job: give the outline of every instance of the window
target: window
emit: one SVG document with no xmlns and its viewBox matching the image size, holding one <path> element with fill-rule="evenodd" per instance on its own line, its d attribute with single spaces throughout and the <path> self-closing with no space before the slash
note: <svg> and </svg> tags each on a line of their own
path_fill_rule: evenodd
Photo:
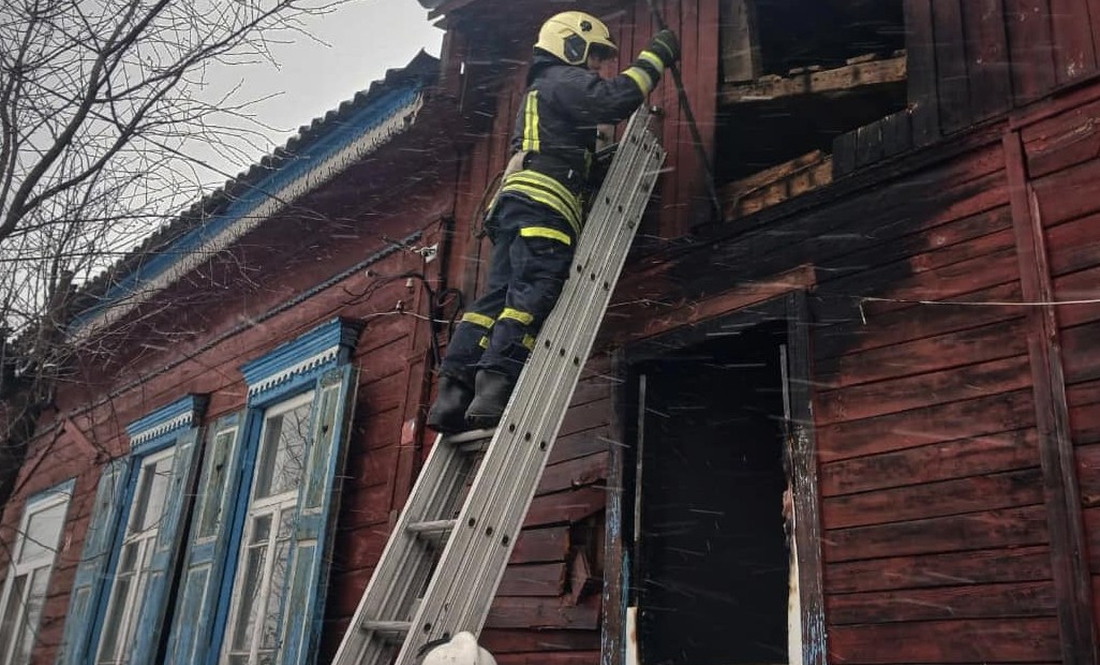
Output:
<svg viewBox="0 0 1100 665">
<path fill-rule="evenodd" d="M 35 645 L 39 623 L 71 496 L 73 483 L 69 482 L 34 497 L 28 501 L 14 546 L 6 583 L 0 596 L 0 665 L 24 665 L 30 661 L 31 650 Z"/>
<path fill-rule="evenodd" d="M 844 175 L 847 156 L 834 154 L 834 142 L 859 128 L 890 118 L 891 133 L 880 127 L 876 144 L 867 143 L 867 155 L 905 150 L 902 134 L 908 130 L 908 68 L 902 0 L 821 2 L 817 0 L 720 0 L 721 64 L 715 171 L 728 218 L 744 217 L 831 183 L 836 175 Z"/>
<path fill-rule="evenodd" d="M 58 657 L 58 665 L 142 664 L 157 662 L 180 545 L 180 527 L 191 497 L 200 418 L 206 402 L 204 397 L 188 396 L 153 412 L 127 427 L 131 454 L 108 462 L 100 477 L 94 505 L 70 599 L 70 606 Z"/>
<path fill-rule="evenodd" d="M 260 437 L 260 448 L 253 480 L 253 491 L 249 504 L 230 618 L 231 634 L 227 642 L 228 662 L 232 665 L 274 662 L 279 638 L 280 618 L 290 579 L 288 566 L 299 491 L 304 471 L 304 456 L 310 427 L 313 397 L 312 391 L 266 410 Z"/>
<path fill-rule="evenodd" d="M 142 459 L 136 481 L 137 489 L 122 543 L 121 553 L 113 582 L 97 661 L 98 665 L 115 665 L 128 662 L 134 642 L 134 631 L 137 625 L 136 614 L 141 608 L 141 603 L 150 577 L 153 551 L 162 524 L 172 470 L 172 461 L 176 451 L 174 446 Z"/>
<path fill-rule="evenodd" d="M 348 361 L 359 331 L 341 320 L 333 320 L 240 367 L 249 391 L 245 409 L 213 422 L 207 440 L 200 483 L 177 596 L 175 614 L 162 665 L 236 665 L 274 663 L 300 665 L 316 657 L 325 596 L 344 451 L 354 404 L 357 373 Z"/>
</svg>

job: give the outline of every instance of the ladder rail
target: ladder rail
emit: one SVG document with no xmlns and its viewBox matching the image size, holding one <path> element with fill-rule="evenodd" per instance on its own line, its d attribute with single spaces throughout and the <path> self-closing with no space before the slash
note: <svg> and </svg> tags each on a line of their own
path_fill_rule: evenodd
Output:
<svg viewBox="0 0 1100 665">
<path fill-rule="evenodd" d="M 499 429 L 490 450 L 503 452 L 492 453 L 484 460 L 469 503 L 460 522 L 468 527 L 470 516 L 476 516 L 482 524 L 492 524 L 491 515 L 479 515 L 486 506 L 501 502 L 497 494 L 507 491 L 505 484 L 495 481 L 507 469 L 514 468 L 516 464 L 515 458 L 523 454 L 522 442 L 517 442 L 515 434 L 520 431 L 527 433 L 530 429 L 530 420 L 537 422 L 545 418 L 544 412 L 552 410 L 552 404 L 546 403 L 542 412 L 531 409 L 520 414 L 520 423 L 511 423 L 512 405 L 530 400 L 531 386 L 535 386 L 548 396 L 558 395 L 561 391 L 560 385 L 546 386 L 541 375 L 533 380 L 528 370 L 517 386 L 502 423 L 505 427 Z M 557 337 L 562 333 L 564 313 L 571 311 L 569 299 L 576 297 L 577 289 L 572 287 L 555 309 L 558 315 L 547 322 L 528 364 L 529 368 L 545 372 L 554 368 L 543 366 L 540 355 L 544 353 L 546 341 Z M 472 564 L 485 562 L 470 556 L 469 549 L 476 547 L 476 538 L 466 531 L 456 544 L 466 550 L 457 560 Z M 453 587 L 462 583 L 472 571 L 461 570 L 442 578 L 449 587 L 443 596 L 455 596 Z M 601 235 L 606 232 L 606 227 L 589 228 Z M 443 559 L 448 560 L 456 553 L 444 552 Z M 428 591 L 427 596 L 436 595 L 441 590 L 434 589 Z M 508 425 L 516 425 L 517 432 L 508 432 Z M 616 192 L 619 199 L 626 192 Z M 555 346 L 565 348 L 565 341 Z M 578 267 L 585 268 L 583 262 L 578 262 Z M 557 377 L 564 377 L 563 373 L 558 372 Z"/>
<path fill-rule="evenodd" d="M 590 308 L 579 322 L 575 318 L 565 322 L 570 335 L 558 348 L 568 349 L 579 362 L 569 367 L 569 371 L 557 374 L 554 388 L 546 392 L 550 396 L 544 403 L 543 413 L 526 415 L 517 425 L 517 430 L 505 439 L 509 448 L 521 450 L 525 442 L 530 446 L 535 441 L 547 441 L 547 449 L 525 455 L 522 469 L 514 474 L 519 480 L 505 499 L 486 504 L 489 511 L 482 519 L 500 523 L 519 530 L 532 501 L 578 380 L 593 343 L 606 307 L 606 303 L 598 308 Z M 480 560 L 479 577 L 496 568 L 496 578 L 492 583 L 475 587 L 475 593 L 467 596 L 462 610 L 454 620 L 457 627 L 477 633 L 481 630 L 490 604 L 505 570 L 508 555 L 502 553 Z M 604 268 L 604 274 L 617 276 L 622 266 L 612 266 L 613 260 Z M 635 210 L 625 211 L 628 217 L 635 213 L 640 215 L 649 196 L 645 196 Z M 526 441 L 526 436 L 519 433 L 532 431 L 532 443 Z M 554 413 L 556 417 L 546 418 L 547 413 Z"/>
<path fill-rule="evenodd" d="M 464 482 L 472 465 L 457 447 L 439 444 L 438 439 L 414 485 L 384 548 L 377 567 L 360 602 L 352 624 L 345 635 L 338 653 L 337 663 L 359 663 L 369 658 L 372 650 L 390 650 L 394 646 L 385 640 L 363 639 L 362 649 L 355 649 L 353 643 L 358 631 L 365 630 L 359 624 L 369 622 L 371 617 L 395 617 L 410 608 L 401 607 L 422 588 L 435 564 L 435 557 L 428 552 L 415 552 L 419 548 L 427 548 L 409 528 L 414 523 L 424 521 L 445 511 L 458 486 Z M 402 570 L 412 558 L 411 570 Z"/>
<path fill-rule="evenodd" d="M 644 108 L 632 115 L 608 174 L 591 211 L 562 294 L 542 330 L 497 429 L 438 438 L 412 488 L 336 656 L 333 665 L 414 665 L 426 644 L 466 629 L 479 634 L 505 571 L 565 415 L 666 154 L 648 127 L 651 112 Z M 473 480 L 466 495 L 462 496 L 472 472 Z M 475 456 L 484 451 L 479 465 Z"/>
<path fill-rule="evenodd" d="M 479 633 L 504 570 L 562 420 L 626 256 L 638 221 L 621 224 L 604 223 L 599 217 L 614 219 L 641 215 L 664 154 L 656 140 L 643 130 L 649 118 L 644 114 L 633 121 L 641 125 L 642 137 L 629 126 L 625 138 L 637 142 L 628 158 L 614 164 L 582 240 L 577 262 L 563 295 L 536 342 L 536 349 L 515 391 L 472 488 L 455 533 L 445 549 L 414 623 L 414 629 L 397 660 L 398 665 L 411 663 L 420 646 L 434 638 L 464 630 Z M 633 174 L 648 187 L 627 188 L 624 184 Z M 582 326 L 576 318 L 577 305 L 585 305 Z M 599 298 L 594 299 L 586 283 L 596 282 Z M 555 362 L 554 354 L 565 357 L 565 371 Z M 505 473 L 517 479 L 515 483 L 500 482 Z M 527 403 L 528 407 L 516 415 L 514 405 Z M 505 525 L 505 533 L 500 533 L 501 523 L 507 521 L 520 523 Z M 500 545 L 487 547 L 483 543 L 495 540 Z M 546 349 L 546 340 L 553 340 L 552 348 Z M 644 147 L 657 148 L 651 155 Z"/>
</svg>

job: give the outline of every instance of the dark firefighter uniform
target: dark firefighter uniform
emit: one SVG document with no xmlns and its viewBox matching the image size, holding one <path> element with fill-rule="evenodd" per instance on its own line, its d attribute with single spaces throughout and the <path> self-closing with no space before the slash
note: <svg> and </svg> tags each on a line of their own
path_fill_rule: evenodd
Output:
<svg viewBox="0 0 1100 665">
<path fill-rule="evenodd" d="M 675 62 L 675 38 L 668 32 L 663 42 L 650 47 L 623 73 L 611 79 L 537 47 L 511 141 L 512 156 L 485 226 L 493 245 L 486 293 L 471 304 L 458 325 L 441 368 L 440 397 L 429 416 L 429 425 L 442 432 L 495 425 L 542 325 L 556 303 L 569 273 L 575 247 L 584 224 L 582 195 L 587 187 L 597 138 L 597 125 L 619 123 L 640 106 L 658 81 L 667 62 Z M 597 20 L 579 12 L 566 13 L 581 16 L 582 26 Z M 457 404 L 451 406 L 443 390 L 451 390 Z M 463 420 L 455 412 L 468 404 Z M 476 386 L 476 397 L 469 391 Z"/>
</svg>

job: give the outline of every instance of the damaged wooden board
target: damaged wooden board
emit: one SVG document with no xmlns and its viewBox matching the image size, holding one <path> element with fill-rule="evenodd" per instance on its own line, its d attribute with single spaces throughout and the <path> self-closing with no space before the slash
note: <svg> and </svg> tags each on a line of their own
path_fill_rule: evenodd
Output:
<svg viewBox="0 0 1100 665">
<path fill-rule="evenodd" d="M 891 58 L 848 64 L 842 67 L 818 71 L 810 71 L 791 77 L 767 76 L 748 83 L 723 86 L 719 98 L 720 104 L 726 105 L 771 100 L 784 97 L 842 92 L 868 86 L 900 83 L 906 81 L 908 72 L 906 55 Z"/>
<path fill-rule="evenodd" d="M 832 157 L 816 150 L 802 156 L 727 185 L 721 189 L 725 220 L 746 216 L 831 183 L 833 176 Z"/>
</svg>

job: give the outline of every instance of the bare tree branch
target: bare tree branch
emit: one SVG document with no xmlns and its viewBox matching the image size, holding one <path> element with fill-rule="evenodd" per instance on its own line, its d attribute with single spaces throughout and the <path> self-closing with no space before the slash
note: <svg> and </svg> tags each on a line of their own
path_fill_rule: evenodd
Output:
<svg viewBox="0 0 1100 665">
<path fill-rule="evenodd" d="M 174 219 L 212 183 L 230 177 L 213 166 L 211 157 L 241 162 L 254 158 L 267 136 L 248 114 L 248 100 L 236 100 L 237 89 L 217 96 L 207 89 L 209 72 L 238 64 L 271 59 L 270 45 L 301 33 L 305 16 L 333 11 L 349 0 L 6 0 L 0 8 L 0 157 L 0 457 L 0 503 L 11 490 L 17 465 L 6 462 L 20 460 L 60 382 L 76 381 L 75 366 L 90 354 L 109 354 L 120 330 L 104 330 L 101 339 L 84 340 L 79 353 L 65 338 L 74 290 L 122 257 L 143 260 L 132 251 L 157 228 Z M 136 312 L 128 325 L 137 326 L 157 314 L 157 305 L 149 304 L 148 311 Z M 120 373 L 138 357 L 118 361 Z"/>
</svg>

